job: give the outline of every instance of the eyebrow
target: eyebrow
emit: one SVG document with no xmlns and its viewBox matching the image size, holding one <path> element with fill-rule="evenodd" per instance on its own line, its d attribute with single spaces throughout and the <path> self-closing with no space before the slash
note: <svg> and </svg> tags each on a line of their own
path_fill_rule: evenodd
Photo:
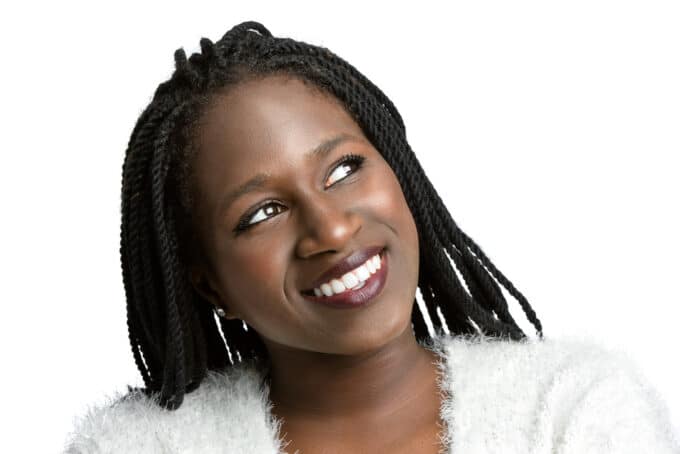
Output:
<svg viewBox="0 0 680 454">
<path fill-rule="evenodd" d="M 220 203 L 221 211 L 226 210 L 235 200 L 244 195 L 255 190 L 260 189 L 266 185 L 271 179 L 271 175 L 266 173 L 259 173 L 242 184 L 226 195 Z M 331 151 L 341 144 L 348 141 L 359 141 L 358 137 L 345 133 L 341 133 L 329 139 L 325 140 L 304 155 L 305 160 L 320 160 L 327 156 Z"/>
</svg>

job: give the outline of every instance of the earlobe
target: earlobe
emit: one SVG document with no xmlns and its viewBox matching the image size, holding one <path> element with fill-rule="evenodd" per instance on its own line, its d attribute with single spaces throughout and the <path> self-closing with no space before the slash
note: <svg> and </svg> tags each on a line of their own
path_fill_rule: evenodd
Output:
<svg viewBox="0 0 680 454">
<path fill-rule="evenodd" d="M 213 305 L 219 307 L 220 298 L 216 291 L 213 290 L 208 280 L 204 275 L 205 274 L 195 267 L 191 267 L 189 278 L 192 286 L 201 297 Z"/>
<path fill-rule="evenodd" d="M 230 320 L 238 320 L 239 318 L 232 313 L 227 311 L 221 307 L 215 307 L 215 311 L 218 316 L 225 319 Z"/>
<path fill-rule="evenodd" d="M 237 319 L 238 317 L 230 310 L 217 291 L 212 287 L 208 278 L 199 270 L 193 267 L 190 272 L 190 281 L 192 286 L 201 297 L 211 304 L 218 315 L 219 316 L 226 319 Z"/>
</svg>

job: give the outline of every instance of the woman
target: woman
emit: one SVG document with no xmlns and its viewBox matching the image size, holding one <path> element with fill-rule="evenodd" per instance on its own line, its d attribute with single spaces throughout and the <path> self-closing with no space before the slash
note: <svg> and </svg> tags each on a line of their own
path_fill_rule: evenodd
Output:
<svg viewBox="0 0 680 454">
<path fill-rule="evenodd" d="M 146 386 L 86 415 L 75 430 L 68 453 L 141 452 L 305 453 L 332 452 L 438 453 L 443 452 L 677 452 L 663 406 L 626 359 L 584 344 L 543 340 L 542 325 L 526 299 L 455 224 L 407 143 L 403 121 L 392 102 L 356 69 L 326 49 L 272 36 L 260 23 L 248 22 L 236 26 L 217 42 L 201 39 L 201 54 L 175 53 L 176 72 L 160 86 L 132 132 L 123 170 L 121 252 L 132 352 Z M 498 282 L 517 299 L 540 339 L 530 342 L 511 316 Z M 416 304 L 416 288 L 420 290 L 427 315 Z"/>
</svg>

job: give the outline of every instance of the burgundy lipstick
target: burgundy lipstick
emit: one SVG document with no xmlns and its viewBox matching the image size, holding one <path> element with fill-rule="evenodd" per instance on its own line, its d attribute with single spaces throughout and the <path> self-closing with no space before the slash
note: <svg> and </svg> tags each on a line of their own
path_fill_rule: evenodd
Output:
<svg viewBox="0 0 680 454">
<path fill-rule="evenodd" d="M 368 259 L 379 253 L 380 261 L 380 269 L 376 269 L 375 273 L 370 275 L 363 283 L 363 285 L 353 289 L 348 289 L 340 293 L 329 296 L 324 295 L 318 296 L 311 290 L 306 290 L 301 293 L 306 300 L 327 305 L 336 308 L 353 308 L 363 306 L 371 301 L 380 294 L 386 282 L 388 270 L 388 265 L 387 256 L 383 248 L 379 247 L 377 248 L 369 248 L 351 256 L 341 262 L 336 266 L 321 275 L 314 283 L 314 287 L 318 287 L 322 284 L 334 278 L 339 279 L 343 274 L 352 270 L 363 264 Z"/>
</svg>

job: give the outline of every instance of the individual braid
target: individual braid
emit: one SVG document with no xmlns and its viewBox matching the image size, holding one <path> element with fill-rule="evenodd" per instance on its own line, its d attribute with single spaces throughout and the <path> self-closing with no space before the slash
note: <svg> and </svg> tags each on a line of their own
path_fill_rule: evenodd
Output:
<svg viewBox="0 0 680 454">
<path fill-rule="evenodd" d="M 426 339 L 429 335 L 428 328 L 422 313 L 419 307 L 417 302 L 417 298 L 415 298 L 413 303 L 412 324 L 413 330 L 415 335 L 417 339 Z"/>
<path fill-rule="evenodd" d="M 178 298 L 181 293 L 181 286 L 178 263 L 176 252 L 177 247 L 175 233 L 169 220 L 169 214 L 165 205 L 165 181 L 169 168 L 169 154 L 166 150 L 170 134 L 175 126 L 174 122 L 181 112 L 184 105 L 179 105 L 170 113 L 161 126 L 159 134 L 154 143 L 154 153 L 151 165 L 152 211 L 160 258 L 161 270 L 165 291 L 167 321 L 166 332 L 166 344 L 167 348 L 165 360 L 174 366 L 165 368 L 161 393 L 169 407 L 178 406 L 179 395 L 183 395 L 186 388 L 185 373 L 185 358 L 190 364 L 192 357 L 187 354 L 191 349 L 186 347 L 191 344 L 191 337 L 184 336 L 183 331 L 187 318 L 182 312 Z"/>
<path fill-rule="evenodd" d="M 144 365 L 140 367 L 147 388 L 155 389 L 158 376 L 163 359 L 163 355 L 157 343 L 161 336 L 158 331 L 157 319 L 161 318 L 162 307 L 157 305 L 153 289 L 144 285 L 145 274 L 150 274 L 153 268 L 149 263 L 155 256 L 142 249 L 147 245 L 146 231 L 147 217 L 143 216 L 144 207 L 140 206 L 144 201 L 144 166 L 146 162 L 139 158 L 147 158 L 140 150 L 148 144 L 154 131 L 158 126 L 165 110 L 159 102 L 155 109 L 149 107 L 138 120 L 129 143 L 123 168 L 122 222 L 121 229 L 121 259 L 124 283 L 128 302 L 128 326 L 134 330 L 130 332 L 133 351 L 139 367 L 142 353 L 144 357 Z M 133 329 L 140 326 L 144 329 Z"/>
<path fill-rule="evenodd" d="M 423 302 L 423 312 L 415 299 L 412 317 L 413 332 L 418 340 L 431 339 L 425 318 L 430 318 L 435 333 L 442 333 L 445 325 L 452 334 L 471 334 L 481 330 L 490 335 L 516 340 L 526 337 L 511 316 L 500 285 L 516 298 L 541 338 L 542 327 L 528 301 L 490 261 L 478 245 L 458 227 L 430 182 L 407 141 L 403 119 L 392 102 L 381 90 L 350 64 L 327 49 L 286 38 L 275 38 L 263 25 L 256 22 L 245 22 L 234 27 L 215 43 L 205 37 L 200 40 L 200 51 L 188 57 L 182 48 L 174 52 L 175 72 L 156 88 L 152 100 L 137 120 L 128 143 L 123 166 L 121 215 L 121 262 L 127 305 L 129 339 L 134 359 L 145 383 L 145 393 L 157 395 L 159 404 L 169 409 L 179 408 L 186 393 L 198 387 L 208 371 L 232 367 L 240 361 L 265 361 L 268 353 L 258 333 L 240 320 L 216 319 L 212 307 L 191 286 L 188 275 L 189 258 L 198 248 L 192 226 L 193 189 L 189 183 L 196 149 L 197 122 L 216 96 L 238 83 L 270 75 L 285 74 L 299 79 L 336 98 L 359 125 L 366 136 L 392 168 L 401 186 L 418 231 L 420 250 L 418 286 Z"/>
</svg>

